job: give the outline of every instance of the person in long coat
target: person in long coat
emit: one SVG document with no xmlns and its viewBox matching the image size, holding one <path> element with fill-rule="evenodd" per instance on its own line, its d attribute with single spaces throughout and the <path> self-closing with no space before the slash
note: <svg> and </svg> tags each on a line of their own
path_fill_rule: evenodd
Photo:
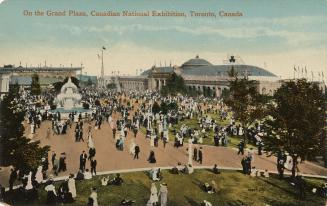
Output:
<svg viewBox="0 0 327 206">
<path fill-rule="evenodd" d="M 167 184 L 165 183 L 161 183 L 163 184 L 160 184 L 159 194 L 160 198 L 160 205 L 163 206 L 167 206 L 167 201 L 168 191 Z"/>
</svg>

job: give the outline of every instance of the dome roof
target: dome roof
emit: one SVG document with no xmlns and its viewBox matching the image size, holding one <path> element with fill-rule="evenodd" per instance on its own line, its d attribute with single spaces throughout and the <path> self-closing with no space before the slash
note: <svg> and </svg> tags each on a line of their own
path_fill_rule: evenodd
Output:
<svg viewBox="0 0 327 206">
<path fill-rule="evenodd" d="M 193 67 L 182 71 L 182 74 L 187 75 L 211 76 L 228 76 L 228 73 L 231 69 L 232 65 L 208 65 L 210 66 Z M 239 76 L 240 75 L 244 75 L 246 72 L 248 76 L 260 76 L 273 77 L 277 77 L 276 75 L 262 68 L 256 66 L 248 65 L 233 65 L 235 72 L 237 72 Z"/>
<path fill-rule="evenodd" d="M 183 63 L 181 67 L 183 68 L 188 67 L 193 67 L 204 66 L 208 66 L 212 65 L 211 63 L 204 59 L 199 58 L 198 54 L 195 58 L 189 60 L 184 63 Z"/>
</svg>

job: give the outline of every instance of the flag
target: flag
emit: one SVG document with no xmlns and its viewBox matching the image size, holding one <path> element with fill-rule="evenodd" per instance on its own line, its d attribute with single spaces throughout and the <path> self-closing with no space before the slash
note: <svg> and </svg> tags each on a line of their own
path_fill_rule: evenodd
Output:
<svg viewBox="0 0 327 206">
<path fill-rule="evenodd" d="M 305 66 L 305 74 L 307 74 L 307 70 Z"/>
<path fill-rule="evenodd" d="M 318 76 L 320 77 L 320 72 L 318 72 Z"/>
<path fill-rule="evenodd" d="M 295 66 L 294 65 L 294 70 L 296 73 L 297 70 Z"/>
<path fill-rule="evenodd" d="M 103 46 L 102 49 L 105 50 L 107 49 Z"/>
<path fill-rule="evenodd" d="M 323 78 L 324 78 L 324 74 L 325 73 L 321 72 Z"/>
<path fill-rule="evenodd" d="M 97 55 L 100 60 L 101 58 L 101 57 L 98 53 Z"/>
</svg>

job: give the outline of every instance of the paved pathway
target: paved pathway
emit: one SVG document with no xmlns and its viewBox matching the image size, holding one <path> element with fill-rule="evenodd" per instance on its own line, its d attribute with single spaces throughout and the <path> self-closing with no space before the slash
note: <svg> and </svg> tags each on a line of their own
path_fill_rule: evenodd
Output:
<svg viewBox="0 0 327 206">
<path fill-rule="evenodd" d="M 173 147 L 172 143 L 166 145 L 166 149 L 160 140 L 159 147 L 151 148 L 149 140 L 140 131 L 135 139 L 130 130 L 128 133 L 124 151 L 118 151 L 115 147 L 115 141 L 112 135 L 112 130 L 107 122 L 103 122 L 102 126 L 100 130 L 93 130 L 93 138 L 96 150 L 96 158 L 98 163 L 97 168 L 98 172 L 103 171 L 155 167 L 176 166 L 179 161 L 183 164 L 188 162 L 187 144 L 177 149 Z M 61 176 L 77 172 L 79 167 L 79 156 L 84 149 L 88 153 L 87 143 L 85 142 L 75 142 L 74 132 L 75 124 L 68 130 L 66 135 L 58 135 L 52 136 L 48 139 L 45 138 L 46 134 L 46 129 L 51 126 L 51 121 L 42 122 L 41 128 L 39 128 L 33 138 L 35 140 L 40 140 L 42 145 L 51 145 L 51 151 L 55 151 L 58 157 L 64 151 L 67 155 L 67 171 L 59 174 Z M 217 164 L 221 167 L 226 167 L 241 168 L 240 162 L 242 157 L 237 155 L 237 151 L 231 148 L 209 146 L 201 145 L 203 148 L 203 166 L 210 166 Z M 267 169 L 270 171 L 276 171 L 275 157 L 271 157 L 259 156 L 255 154 L 253 165 L 258 169 Z M 314 175 L 327 175 L 327 169 L 308 162 L 298 165 L 302 173 Z M 133 160 L 133 156 L 129 154 L 129 146 L 132 138 L 140 147 L 141 151 L 139 160 Z M 0 181 L 2 185 L 7 186 L 8 180 L 8 168 L 4 168 L 0 173 Z M 154 151 L 157 160 L 157 164 L 151 164 L 147 162 L 150 149 Z M 84 125 L 84 136 L 86 142 L 87 131 L 87 124 Z M 52 168 L 51 163 L 51 152 L 49 152 L 49 159 L 50 163 L 49 168 Z M 26 133 L 29 134 L 29 127 L 26 127 Z M 89 160 L 86 166 L 90 168 Z M 195 162 L 194 165 L 198 166 L 201 165 Z M 193 145 L 198 147 L 200 145 Z"/>
</svg>

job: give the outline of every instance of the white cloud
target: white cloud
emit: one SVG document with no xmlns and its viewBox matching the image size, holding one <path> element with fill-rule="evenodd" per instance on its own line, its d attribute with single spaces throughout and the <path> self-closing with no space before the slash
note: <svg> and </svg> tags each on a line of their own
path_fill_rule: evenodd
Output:
<svg viewBox="0 0 327 206">
<path fill-rule="evenodd" d="M 4 2 L 6 0 L 0 0 L 0 4 Z"/>
<path fill-rule="evenodd" d="M 326 33 L 319 32 L 303 31 L 297 31 L 278 29 L 272 29 L 266 26 L 253 26 L 249 27 L 244 25 L 237 27 L 220 27 L 220 28 L 209 26 L 199 26 L 195 27 L 179 26 L 155 26 L 138 24 L 126 25 L 108 25 L 110 24 L 101 27 L 91 26 L 81 26 L 60 25 L 60 28 L 69 31 L 71 35 L 80 35 L 84 32 L 97 33 L 117 33 L 121 35 L 131 32 L 139 31 L 144 32 L 156 32 L 165 31 L 180 32 L 195 35 L 219 35 L 226 38 L 245 39 L 254 39 L 260 37 L 279 37 L 285 39 L 288 45 L 293 46 L 309 42 L 326 39 L 327 37 Z M 293 20 L 288 20 L 284 19 L 278 21 L 282 22 L 292 22 Z"/>
</svg>

